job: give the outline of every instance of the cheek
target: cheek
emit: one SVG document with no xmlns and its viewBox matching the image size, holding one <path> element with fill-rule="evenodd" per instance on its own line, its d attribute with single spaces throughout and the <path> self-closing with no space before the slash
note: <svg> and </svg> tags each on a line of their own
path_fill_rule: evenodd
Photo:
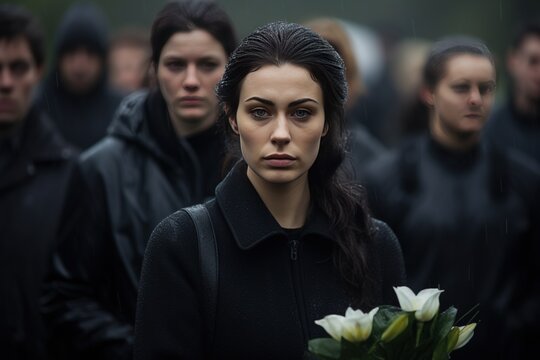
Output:
<svg viewBox="0 0 540 360">
<path fill-rule="evenodd" d="M 177 84 L 178 82 L 175 76 L 171 74 L 164 70 L 158 70 L 157 77 L 159 87 L 165 99 L 169 102 L 173 98 L 176 93 L 179 86 Z"/>
</svg>

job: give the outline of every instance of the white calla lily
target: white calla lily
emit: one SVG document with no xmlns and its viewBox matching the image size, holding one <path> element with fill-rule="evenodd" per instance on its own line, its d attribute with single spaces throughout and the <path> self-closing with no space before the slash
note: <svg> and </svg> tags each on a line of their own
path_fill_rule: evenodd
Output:
<svg viewBox="0 0 540 360">
<path fill-rule="evenodd" d="M 460 326 L 459 329 L 459 337 L 456 344 L 454 348 L 454 350 L 458 349 L 464 346 L 470 341 L 474 334 L 474 330 L 477 324 L 476 323 L 472 323 L 465 326 Z"/>
<path fill-rule="evenodd" d="M 342 337 L 351 342 L 361 342 L 366 340 L 371 335 L 373 323 L 373 319 L 379 308 L 374 308 L 368 313 L 364 313 L 360 310 L 354 310 L 349 307 L 346 312 L 345 316 L 335 315 L 329 315 L 322 319 L 314 322 L 318 325 L 322 326 L 329 335 L 336 340 L 340 342 Z"/>
<path fill-rule="evenodd" d="M 415 312 L 415 316 L 418 321 L 426 322 L 432 320 L 438 311 L 440 306 L 439 297 L 443 290 L 432 288 L 422 290 L 416 296 L 411 289 L 405 286 L 393 287 L 401 307 L 404 311 Z"/>
</svg>

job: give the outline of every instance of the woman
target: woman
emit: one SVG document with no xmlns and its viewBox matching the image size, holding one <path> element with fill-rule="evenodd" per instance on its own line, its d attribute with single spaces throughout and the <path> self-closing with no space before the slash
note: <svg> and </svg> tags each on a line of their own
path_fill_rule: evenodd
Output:
<svg viewBox="0 0 540 360">
<path fill-rule="evenodd" d="M 424 69 L 423 99 L 430 109 L 430 133 L 414 139 L 367 171 L 367 187 L 373 211 L 394 229 L 402 245 L 410 284 L 413 290 L 438 286 L 446 291 L 441 306 L 454 305 L 462 315 L 478 304 L 480 325 L 471 344 L 463 354 L 456 353 L 456 358 L 500 358 L 507 338 L 498 339 L 489 329 L 498 328 L 497 334 L 514 329 L 531 327 L 538 310 L 538 281 L 530 276 L 537 273 L 539 226 L 538 198 L 540 181 L 538 169 L 531 168 L 518 154 L 500 152 L 483 141 L 481 135 L 493 103 L 496 80 L 494 60 L 488 48 L 477 40 L 465 38 L 450 38 L 436 43 L 431 50 Z"/>
<path fill-rule="evenodd" d="M 215 309 L 204 308 L 207 285 L 201 275 L 198 261 L 197 236 L 193 221 L 185 211 L 179 211 L 161 223 L 153 233 L 146 253 L 138 306 L 135 359 L 176 358 L 197 359 L 214 357 L 272 359 L 302 358 L 309 338 L 325 336 L 324 331 L 313 323 L 328 314 L 342 312 L 350 305 L 367 310 L 392 298 L 392 286 L 403 283 L 403 269 L 400 248 L 390 229 L 383 223 L 371 220 L 363 203 L 361 192 L 342 178 L 340 166 L 344 157 L 344 127 L 343 108 L 346 96 L 343 61 L 328 43 L 310 30 L 296 24 L 274 23 L 261 28 L 246 38 L 233 54 L 217 90 L 226 114 L 222 120 L 233 147 L 239 142 L 243 158 L 216 189 L 216 199 L 206 203 L 217 239 L 218 267 L 217 301 Z M 216 310 L 210 327 L 203 321 L 203 315 Z M 209 327 L 215 330 L 213 334 L 205 333 Z"/>
<path fill-rule="evenodd" d="M 165 217 L 177 210 L 211 197 L 220 178 L 222 156 L 225 152 L 225 142 L 216 130 L 218 101 L 214 90 L 224 71 L 227 59 L 236 46 L 235 34 L 229 18 L 218 6 L 211 2 L 190 1 L 167 4 L 157 15 L 152 27 L 151 39 L 153 68 L 159 87 L 148 93 L 137 93 L 125 99 L 118 111 L 108 137 L 82 155 L 73 178 L 60 234 L 60 241 L 44 301 L 44 312 L 52 331 L 69 359 L 131 359 L 137 290 L 144 250 L 152 229 Z"/>
</svg>

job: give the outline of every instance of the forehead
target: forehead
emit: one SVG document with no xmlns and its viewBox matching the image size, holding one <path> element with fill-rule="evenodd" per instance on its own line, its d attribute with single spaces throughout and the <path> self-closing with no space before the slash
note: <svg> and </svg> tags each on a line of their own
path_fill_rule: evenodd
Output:
<svg viewBox="0 0 540 360">
<path fill-rule="evenodd" d="M 279 66 L 271 65 L 266 65 L 248 74 L 242 83 L 240 94 L 240 101 L 253 96 L 261 97 L 276 102 L 279 100 L 288 101 L 293 101 L 299 98 L 305 97 L 309 97 L 322 103 L 323 95 L 321 87 L 313 78 L 310 72 L 304 68 L 299 66 L 286 63 Z"/>
<path fill-rule="evenodd" d="M 191 57 L 204 57 L 209 56 L 226 58 L 225 50 L 219 41 L 216 40 L 211 34 L 206 31 L 198 29 L 188 32 L 178 32 L 172 35 L 166 43 L 162 50 L 161 55 L 164 58 L 170 56 L 190 58 Z"/>
<path fill-rule="evenodd" d="M 0 62 L 5 63 L 16 61 L 25 61 L 30 63 L 34 63 L 32 53 L 27 39 L 21 36 L 11 39 L 0 39 Z"/>
<path fill-rule="evenodd" d="M 539 54 L 540 52 L 540 36 L 535 34 L 531 34 L 531 35 L 526 36 L 523 40 L 519 49 L 527 53 L 532 53 Z"/>
<path fill-rule="evenodd" d="M 481 55 L 465 54 L 458 54 L 451 57 L 446 61 L 445 68 L 445 73 L 443 79 L 452 80 L 456 80 L 460 79 L 471 80 L 486 81 L 495 80 L 495 71 L 494 66 L 489 59 Z"/>
</svg>

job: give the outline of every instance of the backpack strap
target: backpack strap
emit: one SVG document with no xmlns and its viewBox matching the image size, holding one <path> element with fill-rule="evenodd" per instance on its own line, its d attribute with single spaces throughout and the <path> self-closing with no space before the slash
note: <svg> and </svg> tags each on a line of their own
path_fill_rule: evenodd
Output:
<svg viewBox="0 0 540 360">
<path fill-rule="evenodd" d="M 191 218 L 195 226 L 198 240 L 199 258 L 200 269 L 202 278 L 202 289 L 203 315 L 205 321 L 208 344 L 207 349 L 211 350 L 214 344 L 215 330 L 215 325 L 218 289 L 218 254 L 215 234 L 211 218 L 207 208 L 202 204 L 198 204 L 184 209 Z"/>
</svg>

